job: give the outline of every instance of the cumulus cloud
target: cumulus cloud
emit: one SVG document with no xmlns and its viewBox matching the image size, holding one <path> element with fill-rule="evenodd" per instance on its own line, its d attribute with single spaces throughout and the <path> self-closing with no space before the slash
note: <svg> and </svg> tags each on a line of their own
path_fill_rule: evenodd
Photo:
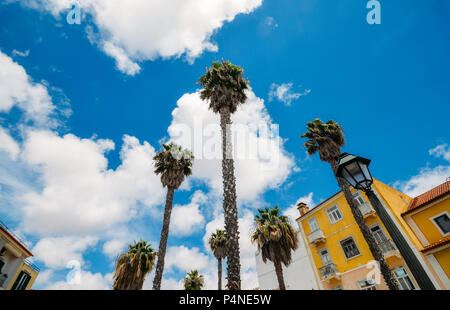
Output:
<svg viewBox="0 0 450 310">
<path fill-rule="evenodd" d="M 418 174 L 413 176 L 408 180 L 402 181 L 398 181 L 394 183 L 394 187 L 395 187 L 404 193 L 412 197 L 415 197 L 445 182 L 450 176 L 450 165 L 440 165 L 433 167 L 424 167 L 420 169 Z M 441 157 L 448 162 L 450 162 L 450 149 L 447 144 L 441 144 L 430 150 L 429 149 L 429 154 L 436 157 Z"/>
<path fill-rule="evenodd" d="M 204 217 L 200 211 L 200 205 L 206 202 L 207 198 L 205 194 L 201 191 L 196 191 L 191 198 L 191 202 L 186 205 L 175 205 L 172 212 L 171 219 L 171 232 L 178 236 L 187 236 L 202 228 L 205 221 Z"/>
<path fill-rule="evenodd" d="M 184 246 L 173 246 L 168 248 L 165 260 L 165 272 L 171 272 L 175 268 L 180 271 L 184 272 L 188 272 L 195 269 L 200 270 L 204 269 L 211 265 L 210 258 L 205 254 L 201 252 L 199 248 L 194 247 L 192 248 L 188 248 Z"/>
<path fill-rule="evenodd" d="M 47 131 L 30 131 L 24 144 L 23 157 L 26 163 L 36 168 L 41 174 L 41 181 L 44 187 L 42 191 L 26 193 L 23 197 L 23 226 L 25 231 L 42 235 L 49 234 L 82 234 L 103 232 L 121 223 L 125 223 L 136 214 L 136 206 L 141 203 L 147 206 L 152 206 L 161 202 L 163 198 L 163 192 L 159 178 L 154 174 L 153 159 L 156 151 L 146 141 L 142 144 L 134 137 L 124 136 L 120 157 L 122 161 L 121 165 L 115 170 L 108 169 L 108 162 L 104 153 L 114 148 L 113 141 L 103 140 L 82 139 L 70 134 L 61 137 L 54 133 Z"/>
<path fill-rule="evenodd" d="M 447 161 L 450 162 L 450 146 L 447 144 L 443 144 L 436 146 L 436 147 L 429 151 L 429 154 L 436 157 L 441 157 Z"/>
<path fill-rule="evenodd" d="M 51 284 L 45 287 L 46 290 L 111 290 L 113 282 L 112 278 L 112 274 L 103 275 L 100 273 L 92 273 L 88 271 L 81 270 L 80 272 L 79 281 L 59 281 Z"/>
<path fill-rule="evenodd" d="M 78 238 L 70 237 L 60 237 L 52 238 L 50 237 L 41 239 L 34 247 L 32 251 L 35 255 L 37 260 L 43 262 L 48 268 L 55 269 L 65 269 L 70 261 L 77 261 L 82 265 L 84 261 L 82 253 L 87 249 L 96 245 L 98 240 L 94 237 L 82 237 Z"/>
<path fill-rule="evenodd" d="M 293 84 L 294 83 L 282 83 L 281 85 L 275 84 L 277 83 L 272 83 L 269 93 L 269 101 L 276 99 L 282 102 L 287 106 L 291 106 L 293 101 L 295 101 L 301 97 L 304 96 L 308 95 L 311 91 L 310 89 L 305 90 L 303 93 L 297 93 L 292 90 Z"/>
<path fill-rule="evenodd" d="M 127 245 L 127 241 L 118 239 L 114 239 L 108 241 L 104 243 L 103 248 L 103 253 L 107 256 L 112 259 L 114 259 L 119 255 L 125 250 Z"/>
<path fill-rule="evenodd" d="M 6 152 L 9 156 L 11 160 L 16 160 L 20 151 L 20 148 L 17 142 L 12 138 L 7 130 L 1 127 L 0 128 L 0 150 L 2 150 Z"/>
<path fill-rule="evenodd" d="M 124 73 L 133 75 L 140 71 L 139 65 L 135 62 L 162 58 L 179 57 L 184 56 L 191 61 L 199 56 L 205 51 L 217 51 L 218 47 L 212 40 L 212 35 L 222 27 L 224 23 L 233 21 L 237 14 L 249 14 L 262 4 L 262 0 L 218 0 L 214 1 L 204 0 L 173 0 L 169 1 L 149 0 L 80 0 L 78 1 L 85 13 L 90 14 L 99 32 L 96 44 L 100 46 L 107 54 L 115 59 L 117 68 Z M 50 12 L 56 16 L 65 16 L 72 4 L 73 0 L 25 0 L 23 4 L 39 9 L 43 9 Z"/>
<path fill-rule="evenodd" d="M 24 112 L 24 117 L 25 121 L 31 121 L 37 126 L 53 127 L 57 125 L 57 121 L 49 117 L 55 112 L 55 106 L 45 84 L 33 82 L 26 72 L 24 68 L 17 63 L 10 57 L 0 51 L 0 67 L 2 68 L 0 74 L 0 112 L 8 113 L 15 105 Z"/>
<path fill-rule="evenodd" d="M 239 107 L 232 117 L 233 124 L 232 129 L 236 179 L 237 179 L 237 195 L 240 202 L 252 203 L 266 190 L 276 188 L 285 181 L 295 164 L 292 155 L 284 151 L 282 139 L 278 135 L 277 126 L 273 122 L 268 114 L 262 99 L 256 97 L 253 92 L 249 90 L 247 102 Z M 173 120 L 168 129 L 169 139 L 193 151 L 195 158 L 194 163 L 195 167 L 192 178 L 206 182 L 217 196 L 222 194 L 222 186 L 221 161 L 222 157 L 221 140 L 221 135 L 218 116 L 208 109 L 208 104 L 200 99 L 198 92 L 183 95 L 177 102 L 177 106 L 172 113 Z"/>
</svg>

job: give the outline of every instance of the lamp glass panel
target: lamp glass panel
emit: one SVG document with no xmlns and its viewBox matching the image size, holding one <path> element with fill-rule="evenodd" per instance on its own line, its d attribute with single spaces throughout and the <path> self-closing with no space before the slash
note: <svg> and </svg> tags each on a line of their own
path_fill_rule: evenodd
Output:
<svg viewBox="0 0 450 310">
<path fill-rule="evenodd" d="M 364 176 L 362 172 L 357 163 L 358 162 L 353 162 L 347 166 L 348 172 L 355 178 L 358 183 L 364 180 Z"/>
<path fill-rule="evenodd" d="M 349 183 L 351 184 L 349 185 L 355 186 L 356 184 L 356 183 L 352 177 L 350 175 L 346 169 L 343 169 L 342 172 L 344 179 Z"/>
</svg>

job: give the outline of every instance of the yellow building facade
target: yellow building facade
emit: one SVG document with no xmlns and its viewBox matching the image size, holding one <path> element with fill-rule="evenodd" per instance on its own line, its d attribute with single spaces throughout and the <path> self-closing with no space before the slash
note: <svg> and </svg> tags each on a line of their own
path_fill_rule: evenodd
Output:
<svg viewBox="0 0 450 310">
<path fill-rule="evenodd" d="M 30 290 L 37 277 L 40 269 L 28 260 L 33 255 L 17 237 L 8 229 L 6 225 L 0 222 L 0 290 Z"/>
<path fill-rule="evenodd" d="M 370 290 L 382 290 L 387 288 L 377 268 L 369 248 L 357 224 L 342 192 L 341 191 L 311 209 L 301 202 L 298 206 L 301 215 L 297 220 L 302 237 L 307 245 L 307 251 L 310 258 L 311 265 L 314 270 L 317 283 L 321 289 Z M 364 217 L 366 223 L 371 230 L 382 251 L 387 263 L 396 277 L 403 290 L 419 289 L 417 284 L 406 264 L 387 231 L 363 192 L 352 190 L 354 198 Z M 408 242 L 429 276 L 433 276 L 431 271 L 412 240 L 414 233 L 402 219 L 401 215 L 412 199 L 406 195 L 377 180 L 374 180 L 373 189 L 391 217 L 403 233 Z M 433 278 L 433 284 L 438 282 Z"/>
<path fill-rule="evenodd" d="M 450 211 L 450 180 L 419 196 L 412 199 L 402 216 L 404 220 L 413 232 L 415 236 L 413 240 L 415 244 L 419 249 L 427 264 L 432 271 L 434 275 L 438 280 L 439 284 L 442 289 L 450 289 L 450 219 L 449 215 Z"/>
</svg>

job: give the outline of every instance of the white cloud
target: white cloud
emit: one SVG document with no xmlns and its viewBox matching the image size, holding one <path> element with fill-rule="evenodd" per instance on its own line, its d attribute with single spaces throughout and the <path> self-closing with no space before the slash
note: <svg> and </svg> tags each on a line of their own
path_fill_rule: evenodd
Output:
<svg viewBox="0 0 450 310">
<path fill-rule="evenodd" d="M 275 98 L 280 101 L 284 103 L 287 106 L 291 106 L 293 101 L 298 100 L 301 96 L 305 96 L 311 92 L 310 88 L 306 90 L 302 93 L 296 93 L 292 91 L 293 83 L 282 83 L 281 85 L 275 84 L 277 83 L 272 83 L 269 93 L 269 101 L 271 101 Z"/>
<path fill-rule="evenodd" d="M 410 196 L 411 197 L 415 197 L 445 182 L 448 177 L 450 177 L 450 166 L 437 166 L 433 168 L 426 167 L 420 169 L 419 174 L 412 177 L 406 181 L 398 181 L 394 183 L 394 187 L 398 188 L 402 192 Z"/>
<path fill-rule="evenodd" d="M 0 150 L 6 151 L 6 152 L 9 156 L 11 160 L 16 160 L 20 151 L 19 145 L 18 144 L 9 134 L 6 129 L 0 127 Z"/>
<path fill-rule="evenodd" d="M 150 207 L 159 204 L 163 199 L 164 192 L 159 179 L 154 173 L 153 158 L 155 151 L 147 142 L 141 143 L 134 137 L 124 136 L 120 157 L 122 161 L 121 165 L 115 170 L 108 169 L 108 162 L 104 153 L 115 147 L 111 140 L 103 140 L 81 139 L 71 134 L 61 137 L 54 133 L 46 131 L 30 131 L 24 144 L 23 157 L 26 163 L 32 166 L 41 173 L 42 191 L 26 193 L 23 197 L 23 226 L 25 231 L 42 235 L 53 234 L 81 234 L 105 232 L 113 227 L 117 230 L 117 225 L 125 223 L 136 215 L 136 208 L 140 204 Z"/>
<path fill-rule="evenodd" d="M 194 269 L 201 270 L 207 268 L 210 263 L 210 258 L 206 255 L 200 251 L 200 249 L 195 247 L 190 249 L 184 246 L 173 246 L 168 248 L 167 253 L 165 259 L 165 268 L 167 268 L 165 271 L 170 273 L 174 267 L 183 272 L 189 272 Z"/>
<path fill-rule="evenodd" d="M 296 219 L 300 216 L 297 205 L 301 202 L 305 203 L 309 208 L 309 209 L 313 208 L 316 204 L 313 199 L 313 194 L 312 192 L 307 195 L 299 198 L 296 202 L 296 203 L 292 205 L 283 212 L 283 215 L 289 216 L 292 222 L 291 225 L 295 225 L 293 227 L 298 230 L 298 226 L 296 222 Z"/>
<path fill-rule="evenodd" d="M 80 270 L 80 279 L 79 283 L 74 282 L 62 281 L 56 282 L 45 287 L 46 290 L 108 290 L 112 289 L 113 280 L 112 279 L 112 274 L 103 275 L 99 273 L 93 273 L 86 271 Z"/>
<path fill-rule="evenodd" d="M 114 239 L 108 241 L 104 243 L 103 248 L 103 253 L 109 257 L 109 258 L 114 259 L 119 255 L 123 253 L 123 252 L 126 248 L 127 244 L 127 241 L 118 239 Z"/>
<path fill-rule="evenodd" d="M 82 252 L 90 247 L 94 247 L 97 243 L 97 238 L 91 237 L 82 237 L 78 238 L 68 237 L 58 237 L 54 238 L 43 238 L 36 244 L 32 250 L 37 260 L 43 262 L 48 268 L 55 269 L 62 269 L 66 268 L 68 263 L 72 261 L 77 261 L 82 265 L 84 263 Z"/>
<path fill-rule="evenodd" d="M 0 112 L 8 113 L 15 105 L 24 112 L 25 121 L 32 121 L 35 125 L 40 126 L 53 127 L 57 125 L 57 121 L 49 117 L 55 112 L 55 107 L 52 102 L 52 99 L 48 92 L 47 87 L 43 84 L 33 82 L 26 72 L 24 68 L 12 60 L 12 58 L 4 54 L 0 50 L 0 67 L 2 68 L 0 74 Z"/>
<path fill-rule="evenodd" d="M 116 60 L 116 65 L 118 70 L 126 74 L 133 76 L 140 72 L 141 69 L 139 65 L 131 60 L 122 48 L 119 47 L 110 42 L 106 42 L 103 46 L 103 50 L 106 54 L 110 56 Z"/>
<path fill-rule="evenodd" d="M 264 135 L 264 130 L 257 131 L 258 128 L 270 128 L 274 125 L 264 105 L 264 101 L 256 97 L 253 92 L 249 90 L 247 102 L 239 107 L 237 111 L 232 115 L 233 129 L 235 168 L 237 183 L 237 192 L 238 202 L 254 203 L 265 190 L 276 188 L 286 180 L 294 165 L 294 161 L 291 155 L 284 150 L 281 139 L 276 130 L 269 135 Z M 208 109 L 208 104 L 200 99 L 198 92 L 184 95 L 177 101 L 177 106 L 172 113 L 173 119 L 168 131 L 171 140 L 192 150 L 196 159 L 194 161 L 193 179 L 198 179 L 206 182 L 217 196 L 222 195 L 221 150 L 221 136 L 218 116 Z"/>
<path fill-rule="evenodd" d="M 174 205 L 171 218 L 171 231 L 174 235 L 181 236 L 187 236 L 202 228 L 205 220 L 203 216 L 200 211 L 200 205 L 206 202 L 207 198 L 205 194 L 200 191 L 196 191 L 191 198 L 191 202 L 186 205 Z"/>
<path fill-rule="evenodd" d="M 396 181 L 393 186 L 400 190 L 402 192 L 412 197 L 415 197 L 445 182 L 450 176 L 450 165 L 439 165 L 434 167 L 429 167 L 429 166 L 421 168 L 418 174 L 405 181 Z M 430 150 L 429 149 L 429 154 L 436 157 L 441 157 L 446 161 L 450 162 L 450 149 L 447 144 L 442 144 Z"/>
<path fill-rule="evenodd" d="M 441 157 L 447 161 L 450 162 L 450 146 L 447 144 L 442 144 L 435 147 L 435 148 L 429 151 L 429 154 L 434 156 L 437 157 Z"/>
<path fill-rule="evenodd" d="M 118 69 L 127 74 L 135 75 L 139 70 L 136 61 L 153 60 L 159 57 L 165 58 L 185 56 L 191 60 L 199 56 L 205 51 L 217 51 L 218 47 L 213 43 L 211 36 L 222 27 L 224 23 L 233 21 L 236 15 L 243 13 L 249 14 L 262 4 L 262 0 L 173 0 L 169 1 L 149 0 L 78 0 L 84 12 L 93 16 L 93 20 L 99 32 L 97 44 L 102 47 L 108 54 L 116 59 Z M 60 15 L 65 17 L 73 1 L 69 0 L 28 0 L 23 3 L 35 8 L 47 10 L 56 16 Z"/>
</svg>

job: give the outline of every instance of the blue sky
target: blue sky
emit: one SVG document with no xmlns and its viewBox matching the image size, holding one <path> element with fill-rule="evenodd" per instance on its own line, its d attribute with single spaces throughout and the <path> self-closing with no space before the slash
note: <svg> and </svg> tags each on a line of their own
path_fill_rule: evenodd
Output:
<svg viewBox="0 0 450 310">
<path fill-rule="evenodd" d="M 276 168 L 261 172 L 259 161 L 243 162 L 237 169 L 241 225 L 244 288 L 257 287 L 252 247 L 246 239 L 256 207 L 278 205 L 292 215 L 292 205 L 302 197 L 314 205 L 339 190 L 329 167 L 316 156 L 308 159 L 299 136 L 304 132 L 306 122 L 316 118 L 336 120 L 344 126 L 347 144 L 343 150 L 373 159 L 372 172 L 378 179 L 411 195 L 416 195 L 444 181 L 450 174 L 449 124 L 449 5 L 448 1 L 381 1 L 381 25 L 368 25 L 365 1 L 334 0 L 220 1 L 214 6 L 202 1 L 186 1 L 182 6 L 173 1 L 158 4 L 154 1 L 117 1 L 115 5 L 102 1 L 81 0 L 83 15 L 80 25 L 66 23 L 66 16 L 72 1 L 59 0 L 0 1 L 0 80 L 0 158 L 0 217 L 27 241 L 43 271 L 35 288 L 108 288 L 115 256 L 126 243 L 138 238 L 149 240 L 157 249 L 165 194 L 151 168 L 151 157 L 163 141 L 173 140 L 182 143 L 170 129 L 180 124 L 191 124 L 196 117 L 213 122 L 215 118 L 198 98 L 196 82 L 211 62 L 223 58 L 243 67 L 251 86 L 248 109 L 235 116 L 235 123 L 248 124 L 252 121 L 278 125 L 283 144 L 272 155 L 278 159 Z M 191 267 L 199 268 L 207 277 L 207 286 L 215 287 L 215 262 L 204 244 L 205 235 L 220 225 L 220 161 L 201 160 L 194 168 L 194 175 L 175 195 L 176 214 L 169 239 L 169 255 L 163 288 L 178 288 L 180 280 Z M 70 259 L 81 263 L 82 276 L 80 285 L 64 283 Z M 145 287 L 151 288 L 151 277 Z"/>
</svg>

